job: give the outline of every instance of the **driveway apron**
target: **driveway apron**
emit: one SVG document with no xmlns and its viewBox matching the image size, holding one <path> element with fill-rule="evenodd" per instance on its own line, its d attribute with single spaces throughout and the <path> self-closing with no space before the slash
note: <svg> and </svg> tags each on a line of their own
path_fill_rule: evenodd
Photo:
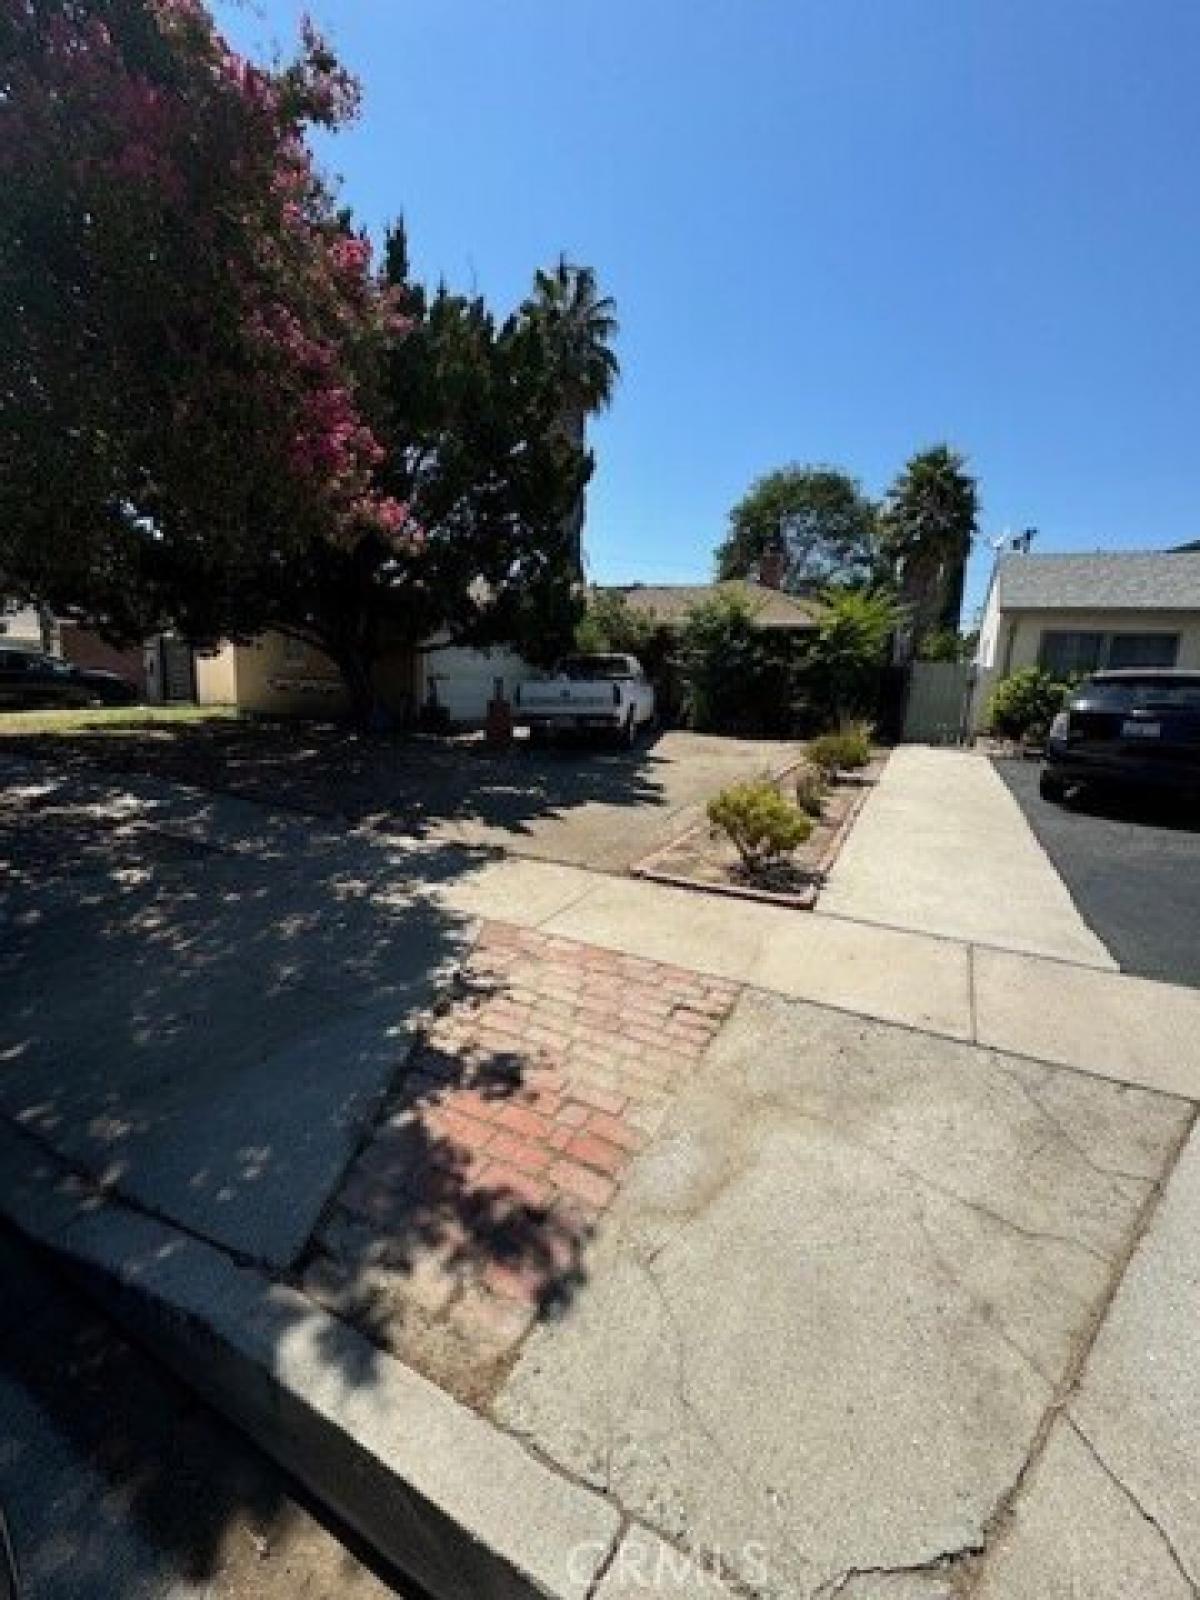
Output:
<svg viewBox="0 0 1200 1600">
<path fill-rule="evenodd" d="M 816 909 L 821 913 L 1112 970 L 1117 964 L 1075 907 L 1069 892 L 989 761 L 971 753 L 902 745 L 892 755 L 830 875 Z"/>
</svg>

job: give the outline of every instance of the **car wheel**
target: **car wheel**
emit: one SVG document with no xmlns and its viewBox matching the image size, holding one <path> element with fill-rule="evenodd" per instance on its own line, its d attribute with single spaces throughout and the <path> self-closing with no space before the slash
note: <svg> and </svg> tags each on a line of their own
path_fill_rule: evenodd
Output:
<svg viewBox="0 0 1200 1600">
<path fill-rule="evenodd" d="M 1066 798 L 1067 786 L 1062 778 L 1043 769 L 1039 779 L 1039 793 L 1042 798 L 1052 803 L 1061 804 Z"/>
</svg>

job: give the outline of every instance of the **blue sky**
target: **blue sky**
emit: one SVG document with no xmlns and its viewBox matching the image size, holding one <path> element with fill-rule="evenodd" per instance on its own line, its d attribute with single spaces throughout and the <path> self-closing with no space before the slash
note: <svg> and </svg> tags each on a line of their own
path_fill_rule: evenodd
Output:
<svg viewBox="0 0 1200 1600">
<path fill-rule="evenodd" d="M 504 309 L 522 298 L 534 267 L 566 252 L 593 265 L 620 308 L 623 378 L 612 412 L 593 429 L 598 465 L 589 500 L 588 552 L 599 580 L 683 581 L 706 576 L 730 506 L 757 474 L 790 460 L 835 463 L 880 492 L 914 448 L 946 438 L 967 454 L 980 480 L 985 535 L 1035 524 L 1041 550 L 1164 546 L 1200 537 L 1200 4 L 1186 0 L 642 0 L 310 0 L 310 9 L 365 85 L 361 122 L 320 148 L 324 165 L 343 176 L 343 197 L 373 230 L 403 210 L 418 274 L 480 290 Z M 302 7 L 289 0 L 265 0 L 250 9 L 219 7 L 222 23 L 241 46 L 287 45 Z M 979 600 L 991 560 L 985 546 L 973 561 L 968 603 Z"/>
</svg>

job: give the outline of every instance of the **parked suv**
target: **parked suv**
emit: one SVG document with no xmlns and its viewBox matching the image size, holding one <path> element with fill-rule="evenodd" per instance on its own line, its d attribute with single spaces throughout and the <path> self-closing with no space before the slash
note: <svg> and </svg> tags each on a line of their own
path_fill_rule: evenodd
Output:
<svg viewBox="0 0 1200 1600">
<path fill-rule="evenodd" d="M 130 704 L 138 699 L 136 687 L 116 673 L 81 668 L 55 657 L 36 652 L 7 649 L 0 651 L 0 710 Z"/>
<path fill-rule="evenodd" d="M 1040 784 L 1042 797 L 1061 802 L 1069 788 L 1081 785 L 1144 786 L 1200 792 L 1200 671 L 1128 669 L 1096 673 L 1081 684 L 1052 722 Z"/>
</svg>

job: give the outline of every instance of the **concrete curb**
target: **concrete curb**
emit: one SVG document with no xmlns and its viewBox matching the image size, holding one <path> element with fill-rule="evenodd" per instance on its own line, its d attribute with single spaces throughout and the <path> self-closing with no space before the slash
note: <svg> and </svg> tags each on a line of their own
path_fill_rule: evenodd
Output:
<svg viewBox="0 0 1200 1600">
<path fill-rule="evenodd" d="M 34 1243 L 47 1249 L 126 1329 L 252 1438 L 390 1563 L 443 1600 L 587 1600 L 612 1556 L 622 1531 L 622 1517 L 612 1503 L 550 1470 L 516 1442 L 302 1296 L 205 1243 L 89 1188 L 22 1133 L 0 1125 L 0 1212 Z"/>
</svg>

